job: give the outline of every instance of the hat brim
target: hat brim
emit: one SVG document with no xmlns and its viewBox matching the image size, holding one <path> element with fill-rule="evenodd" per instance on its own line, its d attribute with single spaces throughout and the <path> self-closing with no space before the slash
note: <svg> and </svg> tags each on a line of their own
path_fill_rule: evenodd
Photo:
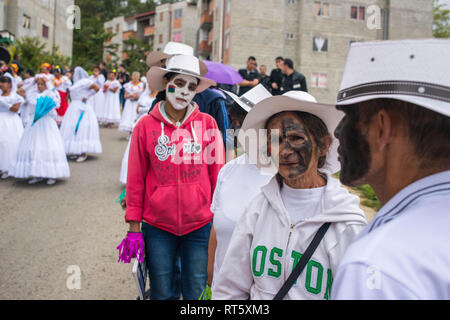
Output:
<svg viewBox="0 0 450 320">
<path fill-rule="evenodd" d="M 248 153 L 253 151 L 246 141 L 250 135 L 247 130 L 256 130 L 258 139 L 258 150 L 259 156 L 263 156 L 267 154 L 267 135 L 259 135 L 260 130 L 266 129 L 266 122 L 273 116 L 282 112 L 295 111 L 306 112 L 316 116 L 324 122 L 332 138 L 332 143 L 328 152 L 326 164 L 324 169 L 331 173 L 335 173 L 339 171 L 341 167 L 338 157 L 338 153 L 339 141 L 334 136 L 334 132 L 344 116 L 344 113 L 336 109 L 335 105 L 326 104 L 303 101 L 286 96 L 274 96 L 266 99 L 257 104 L 248 114 L 244 121 L 241 132 L 239 133 L 238 140 L 251 159 L 255 157 Z M 258 166 L 260 164 L 254 163 Z"/>
<path fill-rule="evenodd" d="M 163 65 L 162 61 L 166 60 L 172 57 L 173 57 L 173 55 L 169 55 L 159 51 L 155 51 L 148 54 L 147 57 L 146 64 L 147 62 L 148 67 L 152 68 L 153 67 L 163 67 Z M 201 61 L 199 62 L 200 66 L 200 74 L 203 78 L 208 72 L 208 69 L 206 65 L 206 64 Z"/>
<path fill-rule="evenodd" d="M 231 92 L 225 90 L 221 90 L 233 99 L 244 111 L 248 113 L 250 112 L 252 108 L 247 105 L 241 101 L 239 97 L 235 94 Z"/>
<path fill-rule="evenodd" d="M 337 106 L 346 106 L 378 99 L 389 99 L 398 100 L 414 104 L 449 117 L 450 117 L 450 103 L 444 101 L 417 96 L 412 96 L 396 94 L 379 94 L 377 95 L 370 95 L 348 99 L 337 103 Z"/>
<path fill-rule="evenodd" d="M 166 74 L 172 72 L 171 70 L 163 68 L 157 67 L 153 67 L 147 72 L 147 77 L 148 83 L 150 87 L 157 91 L 161 91 L 165 90 L 164 83 L 163 79 Z M 197 88 L 196 93 L 200 93 L 212 86 L 216 86 L 216 82 L 212 80 L 199 76 L 188 73 L 181 72 L 177 71 L 176 74 L 182 74 L 194 77 L 200 80 Z"/>
</svg>

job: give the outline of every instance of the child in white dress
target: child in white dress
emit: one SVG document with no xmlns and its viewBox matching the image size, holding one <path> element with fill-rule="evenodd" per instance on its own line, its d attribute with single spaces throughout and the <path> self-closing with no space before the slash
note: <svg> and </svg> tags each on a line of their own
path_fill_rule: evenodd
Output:
<svg viewBox="0 0 450 320">
<path fill-rule="evenodd" d="M 80 67 L 76 67 L 73 78 L 75 84 L 69 89 L 71 100 L 70 105 L 61 125 L 61 133 L 64 141 L 66 154 L 69 155 L 77 156 L 77 162 L 84 162 L 87 158 L 87 153 L 102 153 L 102 148 L 100 138 L 98 122 L 89 99 L 100 89 L 89 76 L 85 70 Z"/>
<path fill-rule="evenodd" d="M 12 165 L 17 153 L 18 145 L 24 131 L 22 121 L 17 113 L 24 100 L 21 96 L 18 95 L 13 88 L 15 87 L 14 78 L 7 73 L 6 76 L 0 76 L 0 126 L 1 130 L 0 137 L 0 175 L 1 179 L 7 179 L 12 168 Z"/>
<path fill-rule="evenodd" d="M 20 141 L 16 158 L 12 167 L 11 176 L 21 179 L 32 179 L 27 182 L 31 185 L 47 179 L 47 185 L 54 185 L 57 179 L 70 177 L 70 171 L 66 156 L 64 149 L 64 144 L 56 122 L 57 114 L 56 110 L 60 105 L 60 94 L 56 91 L 52 91 L 47 88 L 47 81 L 41 77 L 37 76 L 36 79 L 37 92 L 28 96 L 24 94 L 27 101 L 30 105 L 34 104 L 35 114 L 33 118 L 32 124 L 27 127 Z"/>
<path fill-rule="evenodd" d="M 115 124 L 120 123 L 121 118 L 120 93 L 121 86 L 120 82 L 116 78 L 115 72 L 108 72 L 108 81 L 105 82 L 103 89 L 105 96 L 105 102 L 102 108 L 99 109 L 98 117 L 98 121 L 105 124 L 109 129 Z"/>
<path fill-rule="evenodd" d="M 132 81 L 128 83 L 124 86 L 125 90 L 125 98 L 126 100 L 122 117 L 118 130 L 122 132 L 130 132 L 130 137 L 137 117 L 137 111 L 138 101 L 140 97 L 144 91 L 144 84 L 140 80 L 140 76 L 139 72 L 134 72 L 132 76 Z"/>
<path fill-rule="evenodd" d="M 143 93 L 138 102 L 137 112 L 138 116 L 134 126 L 136 126 L 139 121 L 146 116 L 147 116 L 152 106 L 158 92 L 156 91 L 150 91 L 147 86 L 147 90 Z M 127 146 L 122 162 L 120 177 L 120 182 L 126 186 L 127 181 L 128 161 L 131 142 L 131 139 L 130 139 Z"/>
<path fill-rule="evenodd" d="M 95 95 L 90 98 L 92 106 L 99 123 L 101 123 L 100 119 L 100 115 L 101 111 L 104 107 L 105 101 L 105 95 L 103 91 L 103 86 L 106 80 L 104 76 L 101 73 L 101 69 L 97 66 L 96 65 L 93 69 L 93 75 L 90 77 L 99 88 L 100 89 Z"/>
</svg>

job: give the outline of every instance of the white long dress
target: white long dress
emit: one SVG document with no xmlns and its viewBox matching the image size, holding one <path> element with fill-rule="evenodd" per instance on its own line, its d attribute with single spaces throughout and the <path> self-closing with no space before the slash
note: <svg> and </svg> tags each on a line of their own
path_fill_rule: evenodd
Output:
<svg viewBox="0 0 450 320">
<path fill-rule="evenodd" d="M 91 80 L 92 79 L 94 83 L 98 85 L 100 89 L 95 95 L 90 98 L 93 108 L 95 114 L 97 118 L 98 119 L 99 119 L 100 113 L 104 106 L 105 100 L 105 95 L 103 91 L 103 86 L 105 82 L 105 77 L 101 74 L 100 73 L 98 77 L 91 76 Z"/>
<path fill-rule="evenodd" d="M 118 130 L 122 132 L 132 132 L 135 122 L 137 118 L 137 111 L 136 111 L 138 104 L 138 100 L 132 102 L 131 99 L 126 99 L 121 121 Z M 132 82 L 128 82 L 124 87 L 126 91 L 129 95 L 136 95 L 139 99 L 144 91 L 144 83 L 140 82 L 134 86 Z"/>
<path fill-rule="evenodd" d="M 60 129 L 64 142 L 66 155 L 80 155 L 84 153 L 102 153 L 102 148 L 100 138 L 98 122 L 92 106 L 90 102 L 88 98 L 94 95 L 95 91 L 89 88 L 93 83 L 92 79 L 87 78 L 77 81 L 69 90 L 70 92 L 71 102 L 61 125 Z M 85 97 L 88 99 L 86 103 L 82 101 Z M 80 122 L 79 121 L 82 112 L 84 112 Z M 79 127 L 76 133 L 76 128 L 78 123 L 79 123 Z"/>
<path fill-rule="evenodd" d="M 24 99 L 15 92 L 11 92 L 9 96 L 0 96 L 0 171 L 9 173 L 11 171 L 13 162 L 16 157 L 19 143 L 24 131 L 23 124 L 18 114 L 9 110 L 11 107 L 18 103 L 24 103 Z"/>
<path fill-rule="evenodd" d="M 43 117 L 34 123 L 29 124 L 25 129 L 24 133 L 20 141 L 16 159 L 12 168 L 10 175 L 16 178 L 44 178 L 51 179 L 66 178 L 70 177 L 70 170 L 64 148 L 63 140 L 56 123 L 57 114 L 56 109 L 60 106 L 60 95 L 55 91 L 46 90 L 44 92 L 35 94 L 32 98 L 35 106 L 38 98 L 46 96 L 50 97 L 56 103 L 56 107 Z"/>
<path fill-rule="evenodd" d="M 99 122 L 110 123 L 120 123 L 121 119 L 120 91 L 121 85 L 118 80 L 111 81 L 105 81 L 104 88 L 106 89 L 105 98 L 105 102 L 102 107 L 98 109 L 97 117 Z M 114 93 L 109 89 L 114 89 L 118 88 L 118 90 Z"/>
<path fill-rule="evenodd" d="M 148 114 L 155 99 L 156 98 L 152 97 L 148 94 L 143 94 L 145 95 L 142 95 L 138 102 L 139 107 L 138 118 L 134 125 L 134 126 L 143 118 L 148 115 Z M 132 139 L 130 139 L 127 146 L 124 156 L 123 155 L 120 177 L 120 181 L 123 185 L 127 184 L 127 177 L 128 165 L 129 153 Z"/>
</svg>

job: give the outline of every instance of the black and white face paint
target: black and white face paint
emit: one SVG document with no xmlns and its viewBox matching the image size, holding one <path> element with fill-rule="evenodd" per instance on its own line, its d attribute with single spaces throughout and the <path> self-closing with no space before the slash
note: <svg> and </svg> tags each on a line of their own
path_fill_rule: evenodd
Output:
<svg viewBox="0 0 450 320">
<path fill-rule="evenodd" d="M 194 98 L 196 94 L 197 85 L 198 81 L 195 77 L 187 75 L 179 74 L 174 77 L 167 85 L 166 90 L 166 95 L 167 99 L 176 110 L 183 110 L 187 108 Z"/>
</svg>

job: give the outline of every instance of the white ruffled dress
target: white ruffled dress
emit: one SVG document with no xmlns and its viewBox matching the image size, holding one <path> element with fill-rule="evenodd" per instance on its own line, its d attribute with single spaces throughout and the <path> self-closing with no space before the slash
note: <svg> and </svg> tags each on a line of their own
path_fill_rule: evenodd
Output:
<svg viewBox="0 0 450 320">
<path fill-rule="evenodd" d="M 34 123 L 30 123 L 25 129 L 24 133 L 20 141 L 16 159 L 13 166 L 10 175 L 16 178 L 24 179 L 29 178 L 40 178 L 53 179 L 66 178 L 70 177 L 70 170 L 64 148 L 64 143 L 56 122 L 57 114 L 56 109 L 60 104 L 60 95 L 55 91 L 47 90 L 41 93 L 38 93 L 27 99 L 29 105 L 34 104 L 34 110 L 38 98 L 46 96 L 50 97 L 56 103 L 56 107 L 43 117 Z"/>
<path fill-rule="evenodd" d="M 91 76 L 91 78 L 95 84 L 99 86 L 100 90 L 94 95 L 89 99 L 93 107 L 94 112 L 99 122 L 101 121 L 99 120 L 101 111 L 104 107 L 105 101 L 105 95 L 103 91 L 103 86 L 105 82 L 105 77 L 101 74 L 97 77 Z"/>
<path fill-rule="evenodd" d="M 105 98 L 105 102 L 102 107 L 98 109 L 97 117 L 99 122 L 104 123 L 120 123 L 121 119 L 120 91 L 121 85 L 117 79 L 111 82 L 109 80 L 105 82 L 104 88 L 106 88 Z M 114 89 L 118 88 L 118 89 L 115 93 L 109 90 Z"/>
<path fill-rule="evenodd" d="M 70 92 L 71 102 L 61 125 L 60 131 L 64 141 L 65 151 L 67 155 L 80 155 L 86 153 L 102 153 L 102 148 L 100 139 L 99 126 L 92 105 L 89 100 L 89 97 L 93 96 L 96 92 L 88 88 L 94 83 L 92 79 L 87 78 L 77 81 L 69 90 Z M 76 133 L 76 128 L 79 121 L 79 128 Z M 88 99 L 86 103 L 82 101 L 84 98 Z M 80 122 L 80 115 L 84 112 Z"/>
<path fill-rule="evenodd" d="M 130 99 L 126 99 L 126 100 L 121 120 L 118 130 L 122 132 L 132 132 L 135 122 L 137 118 L 137 108 L 139 100 L 133 101 Z M 132 82 L 128 82 L 124 87 L 126 91 L 129 95 L 136 95 L 139 99 L 142 94 L 144 90 L 144 83 L 140 82 L 134 86 Z"/>
<path fill-rule="evenodd" d="M 24 131 L 24 129 L 22 121 L 18 114 L 10 111 L 11 107 L 18 103 L 23 104 L 25 100 L 15 92 L 11 92 L 9 96 L 0 96 L 0 171 L 9 173 L 11 171 L 13 163 L 17 155 L 19 143 Z"/>
</svg>

